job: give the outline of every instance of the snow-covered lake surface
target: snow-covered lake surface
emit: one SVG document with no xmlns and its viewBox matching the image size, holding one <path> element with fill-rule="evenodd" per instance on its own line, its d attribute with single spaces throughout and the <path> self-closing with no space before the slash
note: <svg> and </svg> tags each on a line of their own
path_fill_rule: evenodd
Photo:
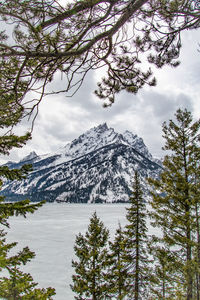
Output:
<svg viewBox="0 0 200 300">
<path fill-rule="evenodd" d="M 11 227 L 7 236 L 9 241 L 17 241 L 19 249 L 28 245 L 30 249 L 36 252 L 36 257 L 24 267 L 24 271 L 30 272 L 36 282 L 38 282 L 40 287 L 46 287 L 50 286 L 55 288 L 57 293 L 54 297 L 55 300 L 72 300 L 74 297 L 69 286 L 71 282 L 71 277 L 73 270 L 71 266 L 71 261 L 74 257 L 73 248 L 76 235 L 80 232 L 84 233 L 88 226 L 91 215 L 96 211 L 98 216 L 103 221 L 105 225 L 110 231 L 110 235 L 113 236 L 117 227 L 119 222 L 123 227 L 127 222 L 125 217 L 127 204 L 60 204 L 56 203 L 50 204 L 47 203 L 36 212 L 25 219 L 21 217 L 11 217 L 9 222 Z"/>
</svg>

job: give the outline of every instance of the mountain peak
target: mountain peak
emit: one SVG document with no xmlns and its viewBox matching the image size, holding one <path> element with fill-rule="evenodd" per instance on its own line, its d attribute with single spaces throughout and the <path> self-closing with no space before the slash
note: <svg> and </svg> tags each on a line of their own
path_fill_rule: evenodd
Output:
<svg viewBox="0 0 200 300">
<path fill-rule="evenodd" d="M 97 129 L 100 130 L 98 129 L 103 130 L 107 130 L 108 128 L 106 121 L 105 123 L 103 123 L 97 126 L 96 129 Z"/>
<path fill-rule="evenodd" d="M 115 133 L 114 129 L 108 127 L 106 123 L 104 123 L 90 129 L 81 135 L 70 143 L 65 146 L 65 156 L 67 156 L 69 160 L 70 159 L 80 156 L 85 155 L 85 154 L 90 152 L 107 145 L 113 142 L 118 134 L 116 133 Z"/>
<path fill-rule="evenodd" d="M 25 156 L 20 162 L 28 161 L 37 158 L 35 157 L 39 157 L 38 156 L 35 151 L 33 151 L 28 154 L 30 155 Z"/>
<path fill-rule="evenodd" d="M 152 157 L 143 141 L 144 140 L 131 132 L 127 130 L 122 134 L 115 132 L 115 130 L 107 125 L 107 123 L 103 123 L 99 125 L 91 128 L 70 143 L 70 142 L 65 146 L 61 152 L 62 160 L 70 160 L 79 157 L 97 149 L 112 144 L 125 144 L 133 148 L 140 153 L 150 159 L 153 158 Z"/>
<path fill-rule="evenodd" d="M 37 201 L 41 199 L 45 199 L 49 201 L 84 203 L 89 202 L 124 202 L 128 201 L 131 190 L 133 174 L 135 170 L 139 171 L 142 177 L 142 182 L 145 192 L 146 190 L 145 177 L 158 177 L 161 167 L 153 159 L 142 139 L 129 131 L 125 131 L 124 134 L 117 133 L 113 128 L 108 128 L 107 124 L 104 123 L 89 130 L 81 135 L 63 148 L 61 153 L 40 157 L 33 151 L 20 162 L 25 163 L 30 162 L 33 166 L 34 171 L 30 173 L 26 179 L 19 182 L 6 182 L 2 188 L 1 192 L 10 199 L 29 198 L 33 201 Z"/>
<path fill-rule="evenodd" d="M 123 134 L 123 137 L 127 139 L 128 142 L 128 140 L 132 141 L 136 139 L 137 138 L 139 137 L 135 134 L 134 134 L 130 131 L 126 130 Z"/>
<path fill-rule="evenodd" d="M 85 132 L 87 133 L 83 134 L 83 135 L 87 135 L 88 133 L 95 132 L 101 133 L 106 131 L 109 130 L 108 125 L 107 127 L 107 123 L 103 123 L 99 125 L 92 128 Z"/>
<path fill-rule="evenodd" d="M 146 157 L 151 160 L 152 159 L 152 155 L 151 155 L 142 138 L 137 136 L 137 135 L 127 130 L 123 133 L 123 137 L 127 143 L 131 145 L 131 147 L 132 147 L 140 153 L 144 155 Z"/>
</svg>

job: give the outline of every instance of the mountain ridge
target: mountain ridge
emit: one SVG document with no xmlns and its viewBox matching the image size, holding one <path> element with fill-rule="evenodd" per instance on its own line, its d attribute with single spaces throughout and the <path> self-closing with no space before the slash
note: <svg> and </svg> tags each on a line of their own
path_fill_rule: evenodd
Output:
<svg viewBox="0 0 200 300">
<path fill-rule="evenodd" d="M 23 159 L 19 163 L 8 164 L 12 168 L 19 167 L 23 164 L 28 162 L 33 164 L 33 170 L 26 179 L 20 182 L 6 182 L 3 187 L 1 193 L 11 200 L 16 200 L 24 197 L 28 197 L 33 201 L 38 201 L 44 199 L 48 201 L 69 202 L 83 203 L 90 202 L 128 202 L 131 191 L 132 179 L 136 168 L 139 172 L 145 189 L 145 178 L 149 176 L 158 178 L 161 167 L 153 158 L 151 154 L 141 138 L 127 130 L 122 134 L 118 133 L 112 128 L 108 128 L 107 124 L 104 123 L 87 131 L 55 153 L 42 158 L 34 152 L 26 157 L 31 158 L 27 161 Z"/>
</svg>

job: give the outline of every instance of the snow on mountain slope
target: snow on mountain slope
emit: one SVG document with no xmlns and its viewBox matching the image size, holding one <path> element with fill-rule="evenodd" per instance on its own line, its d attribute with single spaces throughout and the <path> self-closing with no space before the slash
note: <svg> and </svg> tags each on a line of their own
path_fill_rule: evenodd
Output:
<svg viewBox="0 0 200 300">
<path fill-rule="evenodd" d="M 36 201 L 44 199 L 51 202 L 54 201 L 82 203 L 91 202 L 124 202 L 128 201 L 131 191 L 131 187 L 134 174 L 134 170 L 138 170 L 141 175 L 145 190 L 145 178 L 149 176 L 157 177 L 162 167 L 156 163 L 141 138 L 126 130 L 123 134 L 116 133 L 113 128 L 108 128 L 107 124 L 103 124 L 89 130 L 61 149 L 56 153 L 42 157 L 38 157 L 36 153 L 32 152 L 29 156 L 17 163 L 13 164 L 9 163 L 9 167 L 20 167 L 24 162 L 33 163 L 33 170 L 24 181 L 6 182 L 2 189 L 1 193 L 5 195 L 10 199 L 15 200 L 29 197 L 31 200 Z"/>
<path fill-rule="evenodd" d="M 153 158 L 148 149 L 144 143 L 143 139 L 142 138 L 135 135 L 129 131 L 125 131 L 123 134 L 123 137 L 126 142 L 132 147 L 140 153 L 142 154 L 149 159 L 152 160 Z"/>
<path fill-rule="evenodd" d="M 106 123 L 102 124 L 89 130 L 85 133 L 80 136 L 76 139 L 66 145 L 63 149 L 63 151 L 66 157 L 72 159 L 86 154 L 99 148 L 112 143 L 117 139 L 119 134 L 115 133 L 114 129 L 110 128 L 108 128 Z"/>
<path fill-rule="evenodd" d="M 23 158 L 20 162 L 23 162 L 36 159 L 37 158 L 39 158 L 35 151 L 32 151 L 29 155 Z"/>
</svg>

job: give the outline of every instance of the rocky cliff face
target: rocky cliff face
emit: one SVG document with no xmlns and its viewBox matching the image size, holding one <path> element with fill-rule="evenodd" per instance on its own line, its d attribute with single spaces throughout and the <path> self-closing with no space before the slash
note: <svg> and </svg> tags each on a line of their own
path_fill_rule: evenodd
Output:
<svg viewBox="0 0 200 300">
<path fill-rule="evenodd" d="M 68 144 L 57 153 L 40 157 L 34 152 L 29 155 L 18 163 L 9 163 L 9 167 L 13 168 L 17 168 L 21 166 L 25 163 L 31 163 L 33 166 L 33 170 L 24 181 L 5 182 L 1 192 L 11 200 L 16 200 L 26 198 L 36 201 L 41 200 L 79 203 L 125 202 L 129 200 L 134 173 L 134 170 L 138 170 L 141 176 L 143 182 L 144 190 L 146 190 L 145 178 L 149 176 L 154 177 L 158 177 L 162 167 L 153 159 L 142 139 L 128 131 L 123 134 L 116 133 L 113 128 L 108 128 L 106 124 L 102 124 L 89 130 Z"/>
</svg>

